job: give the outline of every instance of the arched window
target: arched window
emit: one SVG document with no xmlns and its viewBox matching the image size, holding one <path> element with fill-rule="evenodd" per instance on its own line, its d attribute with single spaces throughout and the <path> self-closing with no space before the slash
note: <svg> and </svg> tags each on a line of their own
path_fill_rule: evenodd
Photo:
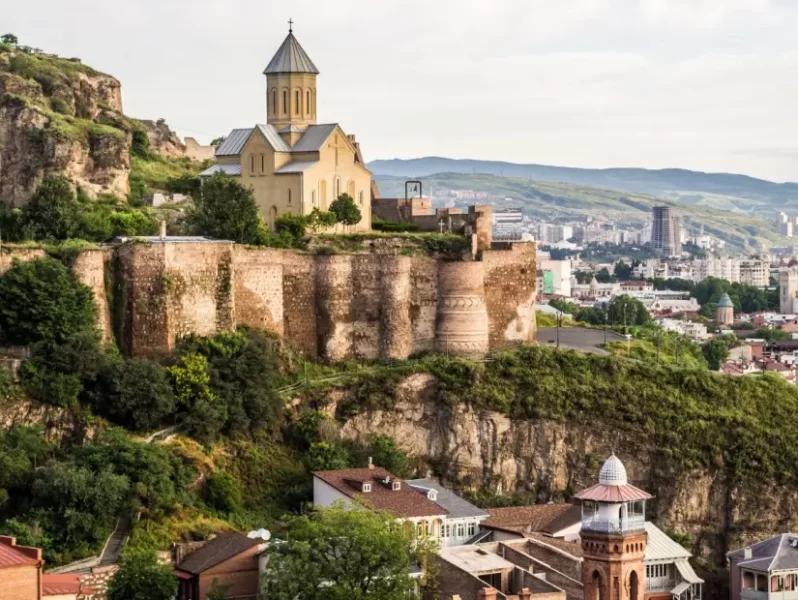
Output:
<svg viewBox="0 0 798 600">
<path fill-rule="evenodd" d="M 310 115 L 311 97 L 311 93 L 309 89 L 306 93 L 306 104 L 305 109 L 306 115 Z"/>
<path fill-rule="evenodd" d="M 276 219 L 277 221 L 278 210 L 276 206 L 272 206 L 269 213 L 269 228 L 273 231 L 275 227 Z"/>
<path fill-rule="evenodd" d="M 283 105 L 282 106 L 282 110 L 283 114 L 289 114 L 288 99 L 288 91 L 284 89 L 282 96 L 282 101 Z"/>
<path fill-rule="evenodd" d="M 321 210 L 326 210 L 327 206 L 327 187 L 326 180 L 321 180 L 319 185 L 320 205 Z"/>
<path fill-rule="evenodd" d="M 271 95 L 271 104 L 270 111 L 272 115 L 276 115 L 278 111 L 277 98 L 277 94 L 276 89 L 273 89 Z"/>
<path fill-rule="evenodd" d="M 253 175 L 255 174 L 255 155 L 253 154 L 251 155 L 250 156 L 250 174 Z"/>
<path fill-rule="evenodd" d="M 260 161 L 261 165 L 260 166 L 260 170 L 261 174 L 265 174 L 265 155 L 261 153 L 260 157 Z"/>
<path fill-rule="evenodd" d="M 629 588 L 630 600 L 639 600 L 639 583 L 638 576 L 636 571 L 632 571 L 630 575 Z"/>
<path fill-rule="evenodd" d="M 336 199 L 340 196 L 341 192 L 340 180 L 339 176 L 334 179 L 334 198 Z"/>
<path fill-rule="evenodd" d="M 299 90 L 295 90 L 295 108 L 294 113 L 297 115 L 301 115 L 301 94 Z"/>
<path fill-rule="evenodd" d="M 356 195 L 355 192 L 355 182 L 351 180 L 350 180 L 347 185 L 347 194 L 354 200 Z"/>
<path fill-rule="evenodd" d="M 289 188 L 288 193 L 288 205 L 291 206 L 292 202 L 292 192 Z"/>
<path fill-rule="evenodd" d="M 602 586 L 601 576 L 598 570 L 594 570 L 592 577 L 592 594 L 589 600 L 605 600 L 603 591 Z"/>
<path fill-rule="evenodd" d="M 359 198 L 359 202 L 360 206 L 364 206 L 363 205 L 364 192 L 361 190 L 358 194 Z"/>
<path fill-rule="evenodd" d="M 316 204 L 316 192 L 317 191 L 313 190 L 311 192 L 311 202 L 312 206 L 315 206 Z"/>
</svg>

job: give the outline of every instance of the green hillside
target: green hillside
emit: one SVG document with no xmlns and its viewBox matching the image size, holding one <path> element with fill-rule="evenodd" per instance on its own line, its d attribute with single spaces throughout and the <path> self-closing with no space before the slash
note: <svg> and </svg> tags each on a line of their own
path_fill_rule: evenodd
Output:
<svg viewBox="0 0 798 600">
<path fill-rule="evenodd" d="M 524 178 L 479 174 L 441 173 L 421 178 L 426 194 L 430 189 L 435 197 L 439 198 L 449 190 L 470 190 L 489 193 L 499 198 L 490 200 L 497 209 L 520 208 L 530 216 L 549 219 L 578 219 L 602 217 L 615 220 L 620 226 L 638 226 L 650 220 L 652 207 L 656 205 L 671 205 L 681 217 L 688 231 L 696 231 L 703 225 L 706 233 L 714 235 L 740 250 L 754 248 L 763 243 L 770 245 L 785 245 L 785 239 L 778 235 L 771 223 L 761 218 L 727 210 L 719 199 L 714 205 L 692 204 L 645 194 L 593 187 L 578 184 L 541 181 Z M 376 175 L 381 194 L 386 197 L 403 196 L 405 177 Z"/>
</svg>

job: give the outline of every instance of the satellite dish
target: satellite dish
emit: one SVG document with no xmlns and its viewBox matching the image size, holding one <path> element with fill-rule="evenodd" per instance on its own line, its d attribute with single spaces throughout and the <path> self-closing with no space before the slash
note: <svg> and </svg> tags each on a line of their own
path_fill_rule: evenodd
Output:
<svg viewBox="0 0 798 600">
<path fill-rule="evenodd" d="M 271 537 L 271 533 L 267 530 L 262 528 L 258 530 L 250 531 L 246 536 L 251 539 L 261 539 L 265 541 L 269 541 Z"/>
</svg>

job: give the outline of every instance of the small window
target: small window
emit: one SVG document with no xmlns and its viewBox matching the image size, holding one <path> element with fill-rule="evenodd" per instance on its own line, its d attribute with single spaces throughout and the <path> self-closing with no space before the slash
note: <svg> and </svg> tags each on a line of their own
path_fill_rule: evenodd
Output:
<svg viewBox="0 0 798 600">
<path fill-rule="evenodd" d="M 290 206 L 292 203 L 292 192 L 289 188 L 288 193 L 288 205 Z"/>
<path fill-rule="evenodd" d="M 251 167 L 250 172 L 251 170 L 251 175 L 254 175 L 255 173 L 255 156 L 253 153 L 250 158 L 251 166 L 250 164 Z"/>
<path fill-rule="evenodd" d="M 306 93 L 306 102 L 305 111 L 308 116 L 310 114 L 311 96 L 311 92 L 308 90 Z"/>
<path fill-rule="evenodd" d="M 367 483 L 364 483 L 362 486 L 362 491 L 365 493 L 371 492 L 371 484 Z"/>
<path fill-rule="evenodd" d="M 359 202 L 360 206 L 363 206 L 363 200 L 364 194 L 362 190 L 359 193 Z"/>
<path fill-rule="evenodd" d="M 436 501 L 437 499 L 437 491 L 435 490 L 430 489 L 427 494 L 428 499 L 432 501 Z"/>
<path fill-rule="evenodd" d="M 315 206 L 316 204 L 316 193 L 314 189 L 312 192 L 311 190 L 311 202 L 312 206 Z"/>
<path fill-rule="evenodd" d="M 295 102 L 296 104 L 294 113 L 298 115 L 301 114 L 301 109 L 300 105 L 301 101 L 300 91 L 296 90 L 298 91 L 295 91 Z"/>
<path fill-rule="evenodd" d="M 284 90 L 283 92 L 283 96 L 282 100 L 283 104 L 283 114 L 288 114 L 288 92 Z"/>
<path fill-rule="evenodd" d="M 456 534 L 458 538 L 461 538 L 465 536 L 465 524 L 463 523 L 458 523 L 457 526 L 457 530 Z"/>
<path fill-rule="evenodd" d="M 472 522 L 470 522 L 467 529 L 469 538 L 470 537 L 476 534 L 476 524 Z"/>
<path fill-rule="evenodd" d="M 451 529 L 449 524 L 444 524 L 442 528 L 443 536 L 445 538 L 449 538 L 451 534 Z"/>
<path fill-rule="evenodd" d="M 401 490 L 401 482 L 399 481 L 394 481 L 392 484 L 392 489 L 393 491 L 397 491 Z M 289 201 L 290 203 L 290 198 Z"/>
<path fill-rule="evenodd" d="M 261 165 L 260 170 L 261 168 L 261 173 L 264 174 L 265 172 L 265 156 L 266 155 L 262 154 L 260 156 Z"/>
</svg>

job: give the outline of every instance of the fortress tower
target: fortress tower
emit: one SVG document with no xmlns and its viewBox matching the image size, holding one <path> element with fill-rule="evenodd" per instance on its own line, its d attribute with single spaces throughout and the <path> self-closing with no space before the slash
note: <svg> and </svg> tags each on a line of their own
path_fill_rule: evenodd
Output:
<svg viewBox="0 0 798 600">
<path fill-rule="evenodd" d="M 653 496 L 628 483 L 625 467 L 614 454 L 609 457 L 600 470 L 599 483 L 574 495 L 582 503 L 582 522 L 580 535 L 583 552 L 583 579 L 585 600 L 643 600 L 645 593 L 645 569 L 644 562 L 647 539 L 645 527 L 645 502 Z"/>
</svg>

